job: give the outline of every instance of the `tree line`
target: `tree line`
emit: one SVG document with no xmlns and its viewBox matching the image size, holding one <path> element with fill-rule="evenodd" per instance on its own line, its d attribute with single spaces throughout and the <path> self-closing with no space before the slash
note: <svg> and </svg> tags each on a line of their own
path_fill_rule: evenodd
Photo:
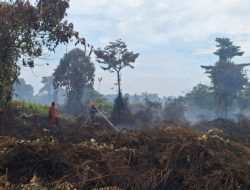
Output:
<svg viewBox="0 0 250 190">
<path fill-rule="evenodd" d="M 51 77 L 43 77 L 44 88 L 50 88 L 45 85 L 53 83 L 54 90 L 48 92 L 54 94 L 58 93 L 58 89 L 65 89 L 66 95 L 65 100 L 65 106 L 69 112 L 77 115 L 81 113 L 86 102 L 82 101 L 84 92 L 93 90 L 95 67 L 91 57 L 92 53 L 95 55 L 95 61 L 100 64 L 102 69 L 110 72 L 116 74 L 117 96 L 114 101 L 112 112 L 112 121 L 116 124 L 127 122 L 131 117 L 131 113 L 129 103 L 129 97 L 123 95 L 121 84 L 121 72 L 124 67 L 134 68 L 133 64 L 140 54 L 128 50 L 126 43 L 119 39 L 107 45 L 103 48 L 94 49 L 92 45 L 87 53 L 87 44 L 85 39 L 80 37 L 77 31 L 74 30 L 73 24 L 69 22 L 65 19 L 66 11 L 69 6 L 68 0 L 41 0 L 34 4 L 27 0 L 18 0 L 11 2 L 0 2 L 0 22 L 1 26 L 0 31 L 0 98 L 1 118 L 5 115 L 10 101 L 13 95 L 13 85 L 18 82 L 18 78 L 21 66 L 35 67 L 35 58 L 43 55 L 44 51 L 48 50 L 53 52 L 58 45 L 68 43 L 74 39 L 77 44 L 83 44 L 83 49 L 76 48 L 65 54 Z M 213 65 L 206 66 L 202 65 L 202 67 L 211 80 L 211 86 L 199 85 L 184 97 L 175 98 L 169 102 L 165 107 L 169 107 L 165 111 L 167 115 L 178 115 L 176 112 L 180 113 L 180 119 L 185 112 L 185 106 L 197 105 L 202 106 L 207 109 L 213 109 L 217 116 L 227 118 L 231 108 L 236 103 L 242 105 L 249 92 L 249 85 L 247 76 L 244 68 L 248 66 L 248 63 L 235 64 L 232 59 L 236 56 L 242 56 L 244 52 L 228 38 L 215 38 L 217 49 L 214 53 L 218 57 L 218 61 Z M 145 109 L 154 109 L 160 107 L 157 102 L 153 103 L 145 98 Z"/>
</svg>

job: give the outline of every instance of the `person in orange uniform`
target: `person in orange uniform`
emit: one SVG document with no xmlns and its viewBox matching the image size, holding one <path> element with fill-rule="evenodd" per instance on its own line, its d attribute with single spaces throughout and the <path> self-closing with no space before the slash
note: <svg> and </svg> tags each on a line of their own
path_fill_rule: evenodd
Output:
<svg viewBox="0 0 250 190">
<path fill-rule="evenodd" d="M 60 127 L 59 123 L 58 116 L 55 110 L 55 104 L 53 101 L 52 103 L 49 110 L 49 124 L 53 124 L 51 125 L 55 124 L 59 127 Z"/>
</svg>

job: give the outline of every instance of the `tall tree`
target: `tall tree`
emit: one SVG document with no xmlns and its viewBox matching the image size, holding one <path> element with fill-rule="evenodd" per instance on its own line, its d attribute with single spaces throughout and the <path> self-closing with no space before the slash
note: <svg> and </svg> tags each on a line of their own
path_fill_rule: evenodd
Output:
<svg viewBox="0 0 250 190">
<path fill-rule="evenodd" d="M 83 51 L 77 48 L 75 48 L 68 53 L 64 55 L 64 57 L 60 60 L 60 64 L 56 69 L 53 75 L 54 77 L 54 87 L 56 88 L 61 87 L 65 87 L 67 94 L 66 107 L 68 112 L 77 115 L 83 111 L 83 106 L 82 102 L 81 102 L 85 87 L 93 88 L 94 80 L 94 75 L 95 69 L 94 65 L 91 61 L 89 56 Z"/>
<path fill-rule="evenodd" d="M 244 70 L 243 71 L 244 67 L 250 65 L 250 64 L 237 64 L 237 65 L 232 62 L 232 58 L 236 56 L 240 56 L 244 53 L 241 51 L 239 46 L 234 46 L 232 42 L 231 42 L 229 38 L 216 38 L 216 42 L 220 44 L 216 46 L 220 48 L 213 53 L 219 57 L 219 61 L 213 66 L 200 66 L 205 69 L 211 79 L 213 87 L 213 91 L 217 105 L 217 112 L 220 117 L 227 117 L 229 108 L 232 106 L 233 101 L 239 94 L 244 88 L 248 81 L 248 79 Z"/>
<path fill-rule="evenodd" d="M 44 76 L 43 78 L 42 76 L 42 80 L 41 82 L 44 86 L 39 90 L 39 94 L 46 94 L 46 98 L 44 97 L 43 96 L 44 100 L 43 102 L 47 104 L 51 104 L 52 101 L 57 102 L 55 103 L 59 103 L 57 101 L 57 90 L 54 89 L 53 80 L 54 80 L 53 76 Z"/>
<path fill-rule="evenodd" d="M 113 116 L 113 121 L 116 123 L 121 123 L 122 121 L 122 115 L 126 115 L 127 110 L 126 101 L 123 99 L 121 89 L 121 70 L 126 67 L 134 68 L 134 66 L 130 63 L 134 63 L 137 58 L 139 55 L 139 53 L 133 53 L 132 51 L 128 51 L 127 46 L 121 39 L 111 42 L 103 49 L 98 48 L 98 49 L 94 51 L 96 58 L 97 62 L 104 65 L 105 66 L 101 66 L 102 69 L 110 71 L 111 73 L 115 72 L 117 76 L 118 95 L 115 101 L 112 114 Z"/>
<path fill-rule="evenodd" d="M 68 43 L 73 36 L 77 39 L 77 43 L 85 43 L 85 40 L 78 37 L 78 33 L 73 30 L 73 24 L 68 22 L 64 18 L 66 15 L 66 10 L 69 6 L 69 0 L 39 0 L 37 4 L 33 4 L 28 0 L 13 0 L 15 1 L 4 2 L 0 2 L 0 69 L 0 105 L 3 111 L 7 101 L 11 99 L 12 90 L 13 90 L 12 86 L 18 79 L 20 65 L 34 67 L 34 59 L 42 55 L 44 50 L 53 51 L 61 43 Z"/>
<path fill-rule="evenodd" d="M 39 91 L 39 93 L 42 93 L 43 91 L 47 91 L 48 94 L 50 98 L 51 97 L 52 97 L 54 93 L 53 80 L 53 76 L 46 76 L 42 77 L 42 79 L 41 83 L 45 84 L 44 85 Z"/>
<path fill-rule="evenodd" d="M 132 51 L 128 51 L 127 46 L 121 39 L 117 40 L 115 41 L 117 42 L 112 42 L 103 49 L 98 48 L 98 49 L 94 51 L 96 58 L 97 62 L 102 64 L 106 66 L 102 66 L 100 67 L 104 70 L 109 70 L 111 73 L 116 72 L 117 78 L 118 94 L 121 94 L 121 70 L 126 67 L 134 68 L 135 67 L 130 64 L 134 63 L 136 59 L 139 55 L 139 53 L 133 53 Z"/>
<path fill-rule="evenodd" d="M 244 52 L 240 50 L 240 46 L 237 46 L 233 45 L 232 40 L 231 42 L 229 38 L 216 38 L 215 40 L 218 44 L 215 46 L 219 48 L 213 53 L 218 56 L 219 56 L 219 61 L 230 62 L 231 62 L 231 59 L 236 56 L 242 56 Z"/>
<path fill-rule="evenodd" d="M 28 84 L 27 85 L 25 81 L 22 77 L 20 80 L 19 78 L 19 83 L 15 83 L 14 88 L 14 94 L 17 99 L 23 99 L 21 100 L 31 101 L 29 100 L 33 97 L 33 93 L 34 91 L 32 86 Z"/>
<path fill-rule="evenodd" d="M 193 89 L 185 95 L 184 100 L 184 101 L 188 106 L 192 108 L 192 110 L 195 108 L 199 110 L 199 111 L 202 109 L 210 110 L 214 109 L 215 105 L 215 102 L 212 89 L 211 87 L 203 84 L 198 84 L 197 86 L 193 87 Z"/>
</svg>

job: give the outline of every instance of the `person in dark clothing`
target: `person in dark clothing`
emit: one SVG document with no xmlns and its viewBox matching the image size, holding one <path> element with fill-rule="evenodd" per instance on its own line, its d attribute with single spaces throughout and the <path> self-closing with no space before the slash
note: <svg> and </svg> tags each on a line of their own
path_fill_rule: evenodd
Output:
<svg viewBox="0 0 250 190">
<path fill-rule="evenodd" d="M 90 109 L 90 113 L 91 123 L 94 124 L 95 122 L 95 115 L 97 111 L 97 110 L 94 104 L 92 104 Z"/>
</svg>

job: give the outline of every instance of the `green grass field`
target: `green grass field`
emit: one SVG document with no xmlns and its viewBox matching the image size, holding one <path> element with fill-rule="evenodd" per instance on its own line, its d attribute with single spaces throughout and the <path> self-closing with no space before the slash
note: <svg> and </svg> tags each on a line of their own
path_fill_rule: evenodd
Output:
<svg viewBox="0 0 250 190">
<path fill-rule="evenodd" d="M 36 103 L 28 102 L 21 100 L 14 100 L 13 99 L 12 104 L 17 105 L 22 109 L 29 113 L 33 113 L 42 114 L 44 115 L 48 114 L 49 108 L 49 106 L 47 105 L 40 104 Z"/>
<path fill-rule="evenodd" d="M 49 106 L 48 105 L 44 105 L 42 104 L 29 102 L 21 100 L 12 100 L 12 104 L 19 107 L 19 109 L 23 110 L 26 113 L 31 114 L 48 115 L 49 110 Z M 76 121 L 76 117 L 68 115 L 64 115 L 59 113 L 61 118 L 62 118 L 68 122 L 73 123 Z"/>
</svg>

